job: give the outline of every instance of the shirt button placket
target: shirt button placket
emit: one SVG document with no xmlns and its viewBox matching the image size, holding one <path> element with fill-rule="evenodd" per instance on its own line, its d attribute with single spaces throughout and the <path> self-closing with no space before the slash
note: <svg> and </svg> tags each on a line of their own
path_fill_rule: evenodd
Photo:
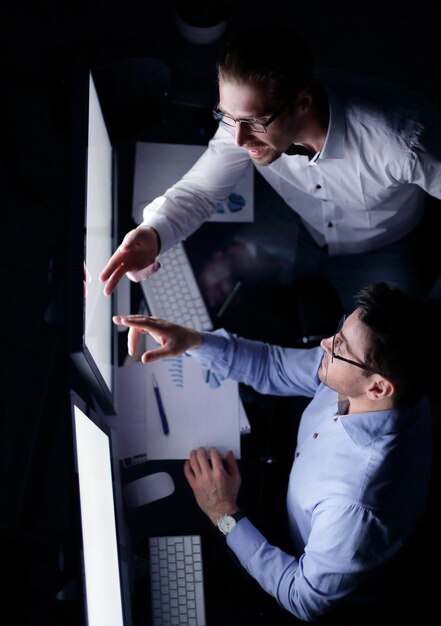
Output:
<svg viewBox="0 0 441 626">
<path fill-rule="evenodd" d="M 331 232 L 333 231 L 335 215 L 335 208 L 332 203 L 329 203 L 326 196 L 325 185 L 319 167 L 310 167 L 310 175 L 312 183 L 312 194 L 319 202 L 320 200 L 323 223 L 323 232 L 326 243 L 335 242 L 335 232 Z"/>
</svg>

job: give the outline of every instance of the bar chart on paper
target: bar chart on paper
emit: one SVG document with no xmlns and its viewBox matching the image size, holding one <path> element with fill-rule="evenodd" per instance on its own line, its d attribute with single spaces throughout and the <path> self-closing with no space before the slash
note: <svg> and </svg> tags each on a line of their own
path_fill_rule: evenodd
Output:
<svg viewBox="0 0 441 626">
<path fill-rule="evenodd" d="M 239 395 L 238 384 L 232 380 L 225 380 L 217 372 L 209 371 L 191 356 L 184 354 L 173 358 L 165 358 L 149 364 L 138 362 L 119 368 L 119 390 L 120 404 L 118 428 L 121 451 L 120 458 L 138 457 L 147 460 L 187 459 L 192 449 L 201 446 L 216 446 L 222 454 L 232 449 L 237 459 L 241 457 L 240 442 L 241 434 L 249 432 L 249 423 Z M 147 340 L 147 347 L 157 347 L 154 341 L 150 336 Z"/>
<path fill-rule="evenodd" d="M 206 370 L 193 358 L 185 354 L 172 359 L 165 359 L 149 364 L 161 393 L 163 408 L 167 417 L 169 432 L 165 437 L 162 430 L 160 413 L 152 387 L 150 391 L 151 377 L 147 376 L 147 458 L 152 459 L 186 459 L 192 449 L 201 446 L 215 446 L 225 453 L 230 449 L 240 458 L 240 431 L 239 416 L 241 403 L 236 382 L 231 380 L 221 380 L 215 385 L 206 381 Z"/>
</svg>

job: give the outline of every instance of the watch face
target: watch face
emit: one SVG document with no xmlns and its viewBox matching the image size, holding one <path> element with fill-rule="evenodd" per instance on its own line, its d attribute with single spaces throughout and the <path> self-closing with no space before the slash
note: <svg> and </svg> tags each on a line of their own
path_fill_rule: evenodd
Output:
<svg viewBox="0 0 441 626">
<path fill-rule="evenodd" d="M 232 516 L 228 515 L 224 515 L 219 519 L 218 523 L 218 527 L 223 534 L 227 535 L 236 524 L 235 520 Z"/>
</svg>

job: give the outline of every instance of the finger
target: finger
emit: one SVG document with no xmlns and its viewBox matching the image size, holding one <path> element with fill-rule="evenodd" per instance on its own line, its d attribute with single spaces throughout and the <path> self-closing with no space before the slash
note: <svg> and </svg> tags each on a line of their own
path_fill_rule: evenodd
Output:
<svg viewBox="0 0 441 626">
<path fill-rule="evenodd" d="M 192 450 L 189 456 L 188 463 L 191 470 L 194 476 L 196 476 L 196 477 L 201 475 L 201 469 L 196 452 L 196 450 Z"/>
<path fill-rule="evenodd" d="M 208 455 L 206 448 L 201 447 L 196 450 L 196 457 L 199 464 L 200 469 L 202 473 L 210 473 L 212 470 L 211 464 Z"/>
<path fill-rule="evenodd" d="M 110 277 L 104 287 L 104 292 L 107 296 L 111 295 L 117 286 L 121 279 L 125 276 L 126 272 L 125 266 L 121 264 L 117 268 L 114 272 Z"/>
<path fill-rule="evenodd" d="M 145 316 L 141 315 L 119 315 L 117 314 L 112 317 L 113 322 L 118 325 L 131 326 L 130 322 L 132 321 L 132 318 L 139 318 L 139 320 L 148 320 L 149 318 Z"/>
<path fill-rule="evenodd" d="M 111 257 L 102 271 L 99 276 L 99 280 L 102 282 L 106 282 L 117 268 L 122 264 L 123 260 L 123 254 L 118 248 Z"/>
<path fill-rule="evenodd" d="M 192 451 L 189 458 L 190 463 L 193 470 L 196 474 L 201 474 L 204 468 L 208 468 L 208 463 L 207 454 L 205 448 L 200 447 Z"/>
<path fill-rule="evenodd" d="M 135 328 L 130 327 L 128 333 L 127 342 L 128 354 L 131 356 L 135 354 L 139 335 L 142 334 L 142 330 Z"/>
<path fill-rule="evenodd" d="M 126 315 L 124 316 L 120 316 L 122 324 L 133 327 L 138 327 L 143 328 L 147 331 L 151 330 L 165 332 L 171 328 L 167 328 L 171 324 L 163 320 L 158 318 L 154 318 L 149 316 L 139 315 Z"/>
<path fill-rule="evenodd" d="M 149 322 L 150 318 L 141 315 L 133 316 L 114 316 L 113 320 L 116 324 L 129 327 L 128 345 L 129 349 L 129 354 L 131 354 L 130 349 L 135 351 L 138 338 L 140 333 L 149 333 L 157 343 L 161 344 L 160 348 L 149 350 L 142 355 L 142 361 L 146 363 L 169 356 L 176 356 L 177 352 L 173 347 L 173 342 L 167 342 L 167 333 L 156 330 L 155 325 Z"/>
<path fill-rule="evenodd" d="M 238 465 L 236 460 L 232 451 L 231 450 L 226 454 L 225 459 L 225 463 L 226 469 L 228 473 L 231 477 L 235 477 L 239 475 L 240 475 Z"/>
<path fill-rule="evenodd" d="M 115 314 L 112 318 L 113 323 L 117 325 L 126 325 L 123 321 L 124 316 L 116 315 Z"/>
<path fill-rule="evenodd" d="M 211 463 L 213 469 L 219 470 L 223 470 L 224 468 L 223 462 L 221 457 L 217 449 L 213 447 L 209 449 L 209 456 Z"/>
<path fill-rule="evenodd" d="M 132 321 L 136 321 L 143 320 L 147 322 L 148 320 L 153 319 L 148 316 L 147 316 L 140 314 L 133 314 L 119 315 L 117 314 L 113 317 L 116 317 L 122 320 L 124 320 L 124 324 Z"/>
<path fill-rule="evenodd" d="M 184 465 L 184 474 L 188 482 L 193 489 L 196 481 L 196 478 L 189 461 L 187 460 Z"/>
</svg>

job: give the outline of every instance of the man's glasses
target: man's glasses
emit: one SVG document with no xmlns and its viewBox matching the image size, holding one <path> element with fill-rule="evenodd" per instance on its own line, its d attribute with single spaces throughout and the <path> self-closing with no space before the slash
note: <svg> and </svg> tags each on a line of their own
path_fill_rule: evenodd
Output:
<svg viewBox="0 0 441 626">
<path fill-rule="evenodd" d="M 268 126 L 280 116 L 286 107 L 286 104 L 269 117 L 269 118 L 265 123 L 254 119 L 236 119 L 227 115 L 222 111 L 216 107 L 213 111 L 213 116 L 216 121 L 225 126 L 230 127 L 234 127 L 239 124 L 249 131 L 255 133 L 266 133 Z"/>
<path fill-rule="evenodd" d="M 343 315 L 339 323 L 336 331 L 332 338 L 331 355 L 331 364 L 335 358 L 336 359 L 342 361 L 343 361 L 367 371 L 386 376 L 377 370 L 370 367 L 364 363 L 359 362 L 354 360 L 343 357 L 335 353 L 336 341 L 336 336 L 340 333 L 342 329 L 346 319 L 346 315 Z"/>
</svg>

